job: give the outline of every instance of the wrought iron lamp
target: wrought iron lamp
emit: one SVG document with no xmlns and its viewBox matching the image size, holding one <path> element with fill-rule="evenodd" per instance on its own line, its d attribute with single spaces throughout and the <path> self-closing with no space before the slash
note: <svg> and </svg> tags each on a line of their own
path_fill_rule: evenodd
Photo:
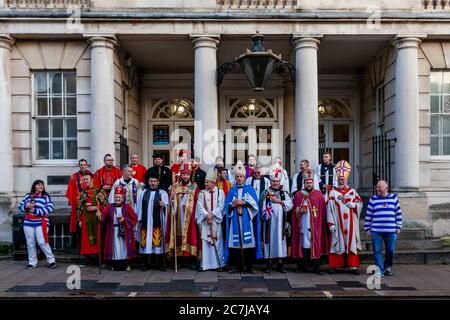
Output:
<svg viewBox="0 0 450 320">
<path fill-rule="evenodd" d="M 264 86 L 274 71 L 278 70 L 281 68 L 286 67 L 289 71 L 292 81 L 295 82 L 295 68 L 293 64 L 287 61 L 281 59 L 281 55 L 274 54 L 271 49 L 267 50 L 261 45 L 264 39 L 264 35 L 260 34 L 256 34 L 251 37 L 253 41 L 253 46 L 252 50 L 246 49 L 246 51 L 233 61 L 225 63 L 218 67 L 217 72 L 217 85 L 219 86 L 222 82 L 224 77 L 227 72 L 238 64 L 239 65 L 249 81 L 254 91 L 264 91 Z"/>
</svg>

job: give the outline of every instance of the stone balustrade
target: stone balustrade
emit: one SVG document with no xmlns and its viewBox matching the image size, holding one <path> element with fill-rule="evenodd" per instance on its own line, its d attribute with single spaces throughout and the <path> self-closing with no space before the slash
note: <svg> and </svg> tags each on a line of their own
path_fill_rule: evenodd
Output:
<svg viewBox="0 0 450 320">
<path fill-rule="evenodd" d="M 424 7 L 425 9 L 430 10 L 450 10 L 450 0 L 425 0 L 423 1 Z"/>
<path fill-rule="evenodd" d="M 217 0 L 217 6 L 221 9 L 293 9 L 297 4 L 298 0 Z"/>
<path fill-rule="evenodd" d="M 91 5 L 91 0 L 4 0 L 5 7 L 13 9 L 28 8 L 40 8 L 44 9 L 55 8 L 61 8 L 61 9 L 74 7 L 81 8 L 89 8 Z"/>
</svg>

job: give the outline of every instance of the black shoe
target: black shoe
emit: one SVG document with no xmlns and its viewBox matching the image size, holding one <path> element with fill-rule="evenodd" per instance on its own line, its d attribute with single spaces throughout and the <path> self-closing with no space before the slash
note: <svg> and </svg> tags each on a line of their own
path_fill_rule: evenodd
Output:
<svg viewBox="0 0 450 320">
<path fill-rule="evenodd" d="M 255 269 L 252 267 L 248 270 L 247 271 L 251 274 L 256 274 L 257 273 Z"/>
<path fill-rule="evenodd" d="M 352 268 L 351 271 L 352 274 L 355 275 L 360 275 L 360 272 L 358 268 Z"/>
<path fill-rule="evenodd" d="M 277 271 L 281 273 L 287 273 L 287 272 L 283 265 L 279 265 L 277 268 Z"/>
<path fill-rule="evenodd" d="M 53 262 L 49 264 L 48 263 L 48 268 L 51 269 L 52 269 L 56 268 L 56 264 L 57 263 Z"/>
<path fill-rule="evenodd" d="M 25 269 L 30 270 L 36 268 L 36 265 L 34 265 L 28 264 L 25 268 Z"/>
<path fill-rule="evenodd" d="M 234 273 L 238 273 L 238 269 L 234 267 L 231 268 L 227 271 L 232 274 Z"/>
<path fill-rule="evenodd" d="M 262 271 L 265 273 L 270 273 L 272 270 L 272 268 L 266 268 Z"/>
<path fill-rule="evenodd" d="M 385 270 L 384 275 L 389 276 L 393 276 L 393 273 L 391 267 L 386 267 Z"/>
<path fill-rule="evenodd" d="M 199 266 L 197 270 L 199 272 L 203 272 L 206 270 L 203 270 L 203 268 Z"/>
<path fill-rule="evenodd" d="M 192 271 L 193 269 L 193 271 L 198 269 L 198 266 L 196 264 L 192 263 L 189 265 L 189 267 Z"/>
<path fill-rule="evenodd" d="M 146 266 L 143 266 L 139 269 L 142 271 L 147 271 L 149 269 L 148 266 L 144 265 Z"/>
<path fill-rule="evenodd" d="M 323 275 L 323 273 L 319 270 L 321 269 L 314 269 L 313 272 L 318 275 Z"/>
<path fill-rule="evenodd" d="M 329 269 L 328 273 L 331 274 L 336 274 L 337 272 L 337 270 L 335 269 Z"/>
</svg>

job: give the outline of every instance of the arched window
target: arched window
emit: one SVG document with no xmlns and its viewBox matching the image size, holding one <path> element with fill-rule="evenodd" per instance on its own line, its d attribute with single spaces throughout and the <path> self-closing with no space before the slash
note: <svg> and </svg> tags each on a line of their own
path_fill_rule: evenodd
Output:
<svg viewBox="0 0 450 320">
<path fill-rule="evenodd" d="M 322 120 L 333 118 L 337 118 L 344 119 L 350 118 L 350 114 L 349 110 L 346 105 L 342 102 L 338 100 L 334 99 L 319 99 L 318 106 L 319 118 Z"/>
<path fill-rule="evenodd" d="M 242 99 L 235 102 L 231 105 L 231 110 L 229 116 L 230 119 L 272 119 L 276 117 L 275 109 L 273 105 L 268 100 L 264 99 Z"/>
<path fill-rule="evenodd" d="M 154 110 L 152 114 L 152 119 L 194 119 L 194 108 L 192 102 L 185 99 L 162 99 L 155 104 Z"/>
</svg>

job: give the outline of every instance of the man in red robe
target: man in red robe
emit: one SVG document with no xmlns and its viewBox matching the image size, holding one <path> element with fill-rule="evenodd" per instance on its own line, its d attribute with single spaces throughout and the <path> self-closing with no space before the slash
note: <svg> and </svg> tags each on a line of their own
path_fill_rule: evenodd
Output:
<svg viewBox="0 0 450 320">
<path fill-rule="evenodd" d="M 107 200 L 97 186 L 93 182 L 93 174 L 87 171 L 83 176 L 82 182 L 84 183 L 85 189 L 81 191 L 77 203 L 77 221 L 81 230 L 80 254 L 85 256 L 85 262 L 80 266 L 83 267 L 90 264 L 92 259 L 92 255 L 98 255 L 99 251 L 99 233 L 98 220 L 101 216 L 101 212 L 107 204 Z"/>
<path fill-rule="evenodd" d="M 136 257 L 136 245 L 134 233 L 134 228 L 137 222 L 137 217 L 134 211 L 130 205 L 124 202 L 125 192 L 123 186 L 117 186 L 114 191 L 114 203 L 109 205 L 103 210 L 101 219 L 102 223 L 102 232 L 104 235 L 104 244 L 103 259 L 106 261 L 112 261 L 112 269 L 118 271 L 131 270 L 130 260 Z"/>
<path fill-rule="evenodd" d="M 99 188 L 105 192 L 107 199 L 111 191 L 112 187 L 117 179 L 120 179 L 122 175 L 121 171 L 118 167 L 114 166 L 114 160 L 110 153 L 104 156 L 104 166 L 96 171 L 94 177 L 94 184 Z"/>
<path fill-rule="evenodd" d="M 141 183 L 145 182 L 144 181 L 145 175 L 147 171 L 147 168 L 141 164 L 139 162 L 139 155 L 135 153 L 131 155 L 131 161 L 130 166 L 133 170 L 133 174 L 132 177 L 139 181 Z"/>
<path fill-rule="evenodd" d="M 195 183 L 190 183 L 190 178 L 191 172 L 187 164 L 181 169 L 181 180 L 177 183 L 173 185 L 170 194 L 170 199 L 169 214 L 167 232 L 169 232 L 167 239 L 169 242 L 169 250 L 174 253 L 176 245 L 176 251 L 175 255 L 183 257 L 182 266 L 188 266 L 195 271 L 198 267 L 197 261 L 199 256 L 199 251 L 198 242 L 199 236 L 195 219 L 195 210 L 198 197 L 200 190 Z"/>
<path fill-rule="evenodd" d="M 79 168 L 79 172 L 74 172 L 70 178 L 66 193 L 66 197 L 71 208 L 70 219 L 70 233 L 72 237 L 72 244 L 75 249 L 78 243 L 77 226 L 77 211 L 76 213 L 77 204 L 80 192 L 84 189 L 84 185 L 82 182 L 83 175 L 87 172 L 91 172 L 87 169 L 88 165 L 88 161 L 84 159 L 80 159 L 78 163 Z"/>
<path fill-rule="evenodd" d="M 291 254 L 293 258 L 301 259 L 297 264 L 297 270 L 305 272 L 311 263 L 315 273 L 322 274 L 320 270 L 321 257 L 328 252 L 327 233 L 327 219 L 325 199 L 321 192 L 314 189 L 314 172 L 309 169 L 303 172 L 303 182 L 305 189 L 295 193 L 292 220 L 292 247 Z"/>
<path fill-rule="evenodd" d="M 341 160 L 336 166 L 336 173 L 338 181 L 338 187 L 335 187 L 329 194 L 329 200 L 327 204 L 327 220 L 329 229 L 331 233 L 329 261 L 330 269 L 330 273 L 336 273 L 338 268 L 348 267 L 351 273 L 358 275 L 360 274 L 359 270 L 360 262 L 358 250 L 361 251 L 361 238 L 359 228 L 359 219 L 363 204 L 361 199 L 356 190 L 348 186 L 347 183 L 351 170 L 350 164 L 346 160 Z"/>
</svg>

